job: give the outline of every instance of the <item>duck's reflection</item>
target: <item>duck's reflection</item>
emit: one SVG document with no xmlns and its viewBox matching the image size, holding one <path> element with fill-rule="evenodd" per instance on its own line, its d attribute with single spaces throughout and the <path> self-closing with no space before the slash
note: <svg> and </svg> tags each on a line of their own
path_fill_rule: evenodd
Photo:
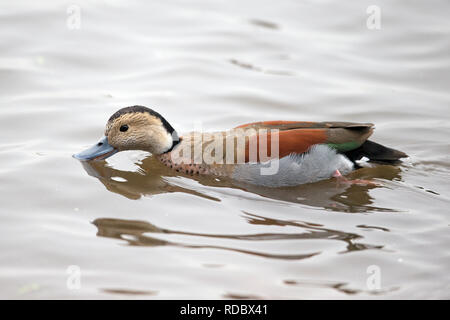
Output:
<svg viewBox="0 0 450 320">
<path fill-rule="evenodd" d="M 246 242 L 253 243 L 259 243 L 263 241 L 286 240 L 319 240 L 342 241 L 346 243 L 346 250 L 339 253 L 344 253 L 352 251 L 370 249 L 380 249 L 383 247 L 354 242 L 362 237 L 359 235 L 326 228 L 320 225 L 295 221 L 277 220 L 248 213 L 245 213 L 248 222 L 254 224 L 276 225 L 291 226 L 299 229 L 298 233 L 267 233 L 245 234 L 215 234 L 187 232 L 165 228 L 161 228 L 145 221 L 104 218 L 98 218 L 92 222 L 98 228 L 97 236 L 119 239 L 126 241 L 129 245 L 136 246 L 173 246 L 185 248 L 202 249 L 219 249 L 274 259 L 297 260 L 305 259 L 320 254 L 320 252 L 309 252 L 293 254 L 276 254 L 247 249 L 242 248 L 247 247 Z M 229 240 L 240 240 L 239 245 L 241 248 L 229 246 L 224 246 L 214 245 L 212 239 Z M 183 240 L 172 241 L 160 239 L 162 234 L 169 235 L 177 235 L 177 239 Z M 190 240 L 195 238 L 197 243 L 199 239 L 206 244 L 189 244 Z"/>
<path fill-rule="evenodd" d="M 335 211 L 349 212 L 394 211 L 393 209 L 374 206 L 374 200 L 368 192 L 372 189 L 380 187 L 382 185 L 351 185 L 339 184 L 333 179 L 293 187 L 277 188 L 271 188 L 240 183 L 229 179 L 198 176 L 186 176 L 195 180 L 204 186 L 236 188 L 268 198 L 273 199 L 303 204 Z M 145 195 L 154 195 L 162 193 L 183 192 L 214 200 L 220 201 L 220 199 L 205 194 L 199 189 L 184 187 L 171 183 L 170 177 L 185 176 L 183 175 L 168 168 L 152 157 L 147 157 L 139 165 L 139 170 L 135 172 L 117 170 L 107 165 L 105 161 L 81 162 L 88 174 L 99 179 L 109 191 L 120 194 L 131 199 L 138 199 Z M 399 180 L 401 172 L 399 167 L 387 165 L 380 165 L 375 167 L 358 169 L 351 174 L 351 179 L 372 179 Z"/>
<path fill-rule="evenodd" d="M 312 184 L 289 188 L 270 188 L 239 184 L 233 181 L 208 177 L 188 177 L 196 180 L 195 186 L 181 186 L 175 184 L 176 177 L 182 175 L 167 168 L 150 156 L 142 161 L 137 172 L 123 171 L 112 168 L 104 162 L 82 162 L 89 175 L 98 178 L 107 189 L 131 199 L 138 199 L 142 196 L 173 192 L 183 192 L 220 201 L 220 195 L 216 187 L 234 188 L 272 199 L 293 202 L 326 209 L 346 212 L 389 211 L 390 209 L 373 206 L 373 200 L 368 193 L 370 189 L 378 187 L 377 185 L 338 185 L 333 179 Z M 299 231 L 289 233 L 213 234 L 206 232 L 190 232 L 159 227 L 146 221 L 103 218 L 96 219 L 93 223 L 98 229 L 97 236 L 120 239 L 133 246 L 170 246 L 193 249 L 201 248 L 224 250 L 273 259 L 296 260 L 306 259 L 318 255 L 322 251 L 310 251 L 285 254 L 253 249 L 254 245 L 264 241 L 292 240 L 297 241 L 324 240 L 345 242 L 345 249 L 341 253 L 370 249 L 382 249 L 383 247 L 359 242 L 363 239 L 360 235 L 327 228 L 322 225 L 304 222 L 276 219 L 243 212 L 247 223 L 271 226 L 287 226 L 295 228 Z M 379 167 L 359 169 L 352 174 L 351 179 L 368 179 L 379 178 L 391 180 L 400 178 L 400 169 L 392 166 L 377 166 Z M 215 191 L 203 194 L 212 187 Z M 218 194 L 216 199 L 209 194 Z M 230 244 L 221 245 L 228 240 Z"/>
<path fill-rule="evenodd" d="M 109 191 L 120 194 L 130 199 L 138 199 L 145 195 L 154 195 L 163 193 L 182 192 L 192 194 L 214 200 L 219 200 L 190 189 L 184 188 L 170 183 L 163 177 L 175 177 L 180 174 L 162 165 L 152 157 L 147 157 L 139 166 L 139 170 L 135 172 L 129 171 L 123 171 L 115 169 L 107 165 L 106 161 L 81 162 L 84 168 L 89 175 L 97 178 Z"/>
</svg>

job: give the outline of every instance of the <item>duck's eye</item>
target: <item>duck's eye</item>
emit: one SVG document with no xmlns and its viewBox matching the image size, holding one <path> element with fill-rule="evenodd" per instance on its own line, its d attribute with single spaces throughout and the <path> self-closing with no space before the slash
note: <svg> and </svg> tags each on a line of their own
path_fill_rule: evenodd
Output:
<svg viewBox="0 0 450 320">
<path fill-rule="evenodd" d="M 129 128 L 128 125 L 123 125 L 120 127 L 120 131 L 122 132 L 126 132 L 128 129 Z"/>
</svg>

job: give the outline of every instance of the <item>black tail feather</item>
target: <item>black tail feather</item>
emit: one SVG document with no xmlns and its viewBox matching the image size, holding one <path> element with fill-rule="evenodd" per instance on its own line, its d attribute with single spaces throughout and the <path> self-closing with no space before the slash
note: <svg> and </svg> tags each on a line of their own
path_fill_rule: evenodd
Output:
<svg viewBox="0 0 450 320">
<path fill-rule="evenodd" d="M 361 159 L 361 158 L 366 157 L 372 161 L 381 162 L 396 163 L 402 158 L 408 157 L 408 155 L 401 151 L 386 147 L 380 144 L 368 140 L 358 148 L 344 153 L 348 158 L 354 162 Z"/>
</svg>

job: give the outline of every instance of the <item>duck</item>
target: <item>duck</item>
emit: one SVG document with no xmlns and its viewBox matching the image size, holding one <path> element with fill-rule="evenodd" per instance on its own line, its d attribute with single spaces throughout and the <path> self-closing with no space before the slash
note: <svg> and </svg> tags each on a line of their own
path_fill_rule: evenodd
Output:
<svg viewBox="0 0 450 320">
<path fill-rule="evenodd" d="M 119 109 L 108 119 L 103 136 L 98 142 L 87 149 L 72 156 L 81 161 L 93 161 L 104 160 L 119 152 L 129 150 L 140 150 L 149 152 L 159 160 L 161 164 L 181 174 L 195 176 L 227 177 L 241 182 L 268 187 L 289 187 L 334 178 L 343 183 L 353 183 L 360 184 L 366 182 L 359 180 L 346 180 L 345 175 L 360 167 L 358 163 L 363 157 L 370 161 L 391 164 L 399 163 L 400 159 L 408 157 L 406 153 L 368 140 L 374 130 L 374 124 L 336 121 L 313 122 L 309 121 L 291 121 L 281 120 L 246 123 L 225 131 L 209 132 L 190 132 L 180 137 L 177 132 L 161 114 L 145 106 L 136 105 Z"/>
</svg>

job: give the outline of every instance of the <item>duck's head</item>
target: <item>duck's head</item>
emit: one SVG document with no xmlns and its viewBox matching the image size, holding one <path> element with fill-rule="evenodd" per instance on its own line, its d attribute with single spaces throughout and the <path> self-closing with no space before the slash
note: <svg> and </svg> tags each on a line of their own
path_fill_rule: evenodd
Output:
<svg viewBox="0 0 450 320">
<path fill-rule="evenodd" d="M 111 116 L 107 123 L 104 136 L 100 139 L 98 143 L 86 150 L 74 155 L 75 158 L 85 161 L 90 160 L 105 159 L 120 151 L 129 150 L 141 150 L 150 152 L 153 154 L 162 154 L 171 150 L 179 141 L 177 133 L 169 123 L 158 113 L 148 108 L 141 106 L 133 106 L 120 109 Z"/>
</svg>

